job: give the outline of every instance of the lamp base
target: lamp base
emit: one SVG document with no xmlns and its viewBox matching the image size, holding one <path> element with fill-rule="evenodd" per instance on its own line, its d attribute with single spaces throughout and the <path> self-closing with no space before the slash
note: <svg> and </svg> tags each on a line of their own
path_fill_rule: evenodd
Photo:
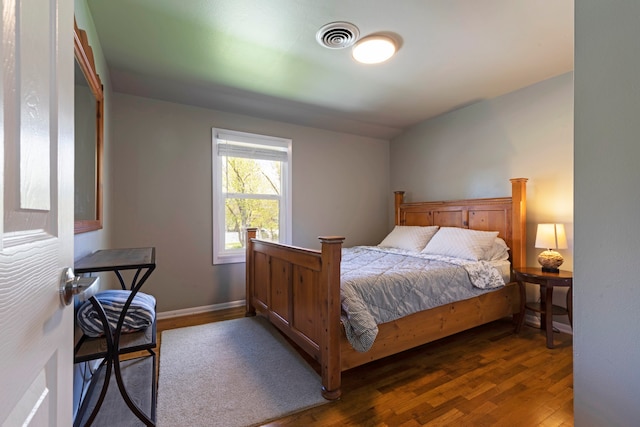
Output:
<svg viewBox="0 0 640 427">
<path fill-rule="evenodd" d="M 563 262 L 563 257 L 558 252 L 551 250 L 546 250 L 539 254 L 538 261 L 542 267 L 542 271 L 544 272 L 559 273 L 559 267 Z"/>
</svg>

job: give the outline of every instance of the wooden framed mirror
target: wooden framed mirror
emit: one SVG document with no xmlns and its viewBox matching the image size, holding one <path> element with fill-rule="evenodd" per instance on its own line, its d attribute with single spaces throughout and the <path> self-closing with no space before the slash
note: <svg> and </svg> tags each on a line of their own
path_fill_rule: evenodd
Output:
<svg viewBox="0 0 640 427">
<path fill-rule="evenodd" d="M 79 29 L 74 19 L 75 86 L 75 164 L 74 181 L 75 185 L 74 198 L 74 230 L 75 234 L 102 229 L 102 179 L 103 145 L 103 86 L 97 73 L 93 54 L 85 31 Z"/>
</svg>

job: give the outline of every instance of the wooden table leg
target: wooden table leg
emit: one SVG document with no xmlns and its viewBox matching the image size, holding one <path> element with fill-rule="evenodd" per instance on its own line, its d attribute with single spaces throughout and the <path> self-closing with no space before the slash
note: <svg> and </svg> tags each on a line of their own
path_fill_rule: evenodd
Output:
<svg viewBox="0 0 640 427">
<path fill-rule="evenodd" d="M 520 312 L 516 324 L 515 328 L 515 332 L 517 335 L 520 331 L 524 323 L 526 311 L 525 307 L 526 303 L 526 292 L 525 283 L 522 281 L 518 281 L 518 284 L 520 296 Z"/>
<path fill-rule="evenodd" d="M 545 312 L 542 316 L 541 323 L 544 322 L 544 327 L 546 331 L 547 344 L 547 348 L 554 348 L 553 339 L 553 330 L 552 323 L 553 315 L 552 317 L 553 311 L 552 297 L 553 295 L 553 286 L 544 286 L 545 300 Z M 542 294 L 543 289 L 541 289 Z"/>
</svg>

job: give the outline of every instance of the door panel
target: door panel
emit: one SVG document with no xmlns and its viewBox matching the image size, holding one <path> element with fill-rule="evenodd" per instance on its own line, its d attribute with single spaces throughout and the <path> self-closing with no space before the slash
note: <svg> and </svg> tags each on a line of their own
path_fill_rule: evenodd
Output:
<svg viewBox="0 0 640 427">
<path fill-rule="evenodd" d="M 2 47 L 0 51 L 3 65 L 0 78 L 0 126 L 2 138 L 0 147 L 0 324 L 0 425 L 64 426 L 72 424 L 73 307 L 60 304 L 59 289 L 63 269 L 73 264 L 73 4 L 70 0 L 30 1 L 3 0 L 0 4 L 2 9 Z"/>
</svg>

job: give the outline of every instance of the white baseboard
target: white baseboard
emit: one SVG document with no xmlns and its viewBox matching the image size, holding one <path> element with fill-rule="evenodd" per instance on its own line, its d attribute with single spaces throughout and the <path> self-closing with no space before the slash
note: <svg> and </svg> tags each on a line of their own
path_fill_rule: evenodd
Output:
<svg viewBox="0 0 640 427">
<path fill-rule="evenodd" d="M 205 306 L 194 307 L 192 308 L 160 312 L 157 313 L 157 319 L 159 320 L 204 313 L 221 310 L 232 308 L 240 307 L 245 305 L 245 300 L 239 300 L 230 302 Z"/>
<path fill-rule="evenodd" d="M 565 333 L 572 335 L 573 331 L 571 325 L 554 321 L 553 320 L 552 326 L 560 332 Z M 539 316 L 531 314 L 527 314 L 525 317 L 525 323 L 526 323 L 532 326 L 540 328 L 541 324 Z"/>
</svg>

